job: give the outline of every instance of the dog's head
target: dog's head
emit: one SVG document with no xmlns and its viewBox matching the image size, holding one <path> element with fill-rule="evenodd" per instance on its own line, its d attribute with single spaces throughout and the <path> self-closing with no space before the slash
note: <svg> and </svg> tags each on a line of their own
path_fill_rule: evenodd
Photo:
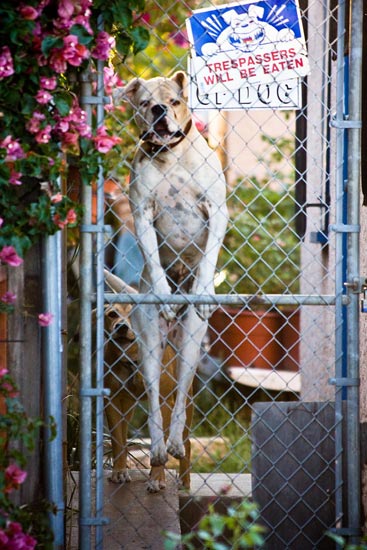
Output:
<svg viewBox="0 0 367 550">
<path fill-rule="evenodd" d="M 116 89 L 112 97 L 116 105 L 121 101 L 129 102 L 134 108 L 136 121 L 141 131 L 142 139 L 158 145 L 171 145 L 182 139 L 191 120 L 191 114 L 187 104 L 187 78 L 185 72 L 179 71 L 174 74 L 172 78 L 158 77 L 147 80 L 140 78 L 135 78 L 125 87 Z"/>
</svg>

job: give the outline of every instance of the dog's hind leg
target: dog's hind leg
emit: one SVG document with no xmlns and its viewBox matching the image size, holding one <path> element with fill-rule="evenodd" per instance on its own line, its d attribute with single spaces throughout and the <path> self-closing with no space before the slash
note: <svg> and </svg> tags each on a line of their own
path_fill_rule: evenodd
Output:
<svg viewBox="0 0 367 550">
<path fill-rule="evenodd" d="M 128 425 L 133 416 L 135 402 L 129 398 L 121 391 L 119 395 L 109 401 L 105 408 L 106 415 L 111 436 L 111 440 L 113 460 L 113 468 L 111 476 L 109 480 L 114 483 L 123 483 L 131 481 L 127 466 L 127 439 Z"/>
<path fill-rule="evenodd" d="M 186 409 L 187 401 L 200 358 L 201 343 L 207 330 L 207 321 L 203 320 L 198 314 L 194 306 L 189 306 L 178 321 L 177 326 L 177 338 L 174 345 L 179 352 L 176 400 L 171 419 L 171 423 L 169 437 L 167 443 L 167 451 L 176 458 L 181 459 L 185 456 L 185 450 L 183 442 L 183 433 L 185 428 L 186 418 Z"/>
<path fill-rule="evenodd" d="M 186 412 L 186 422 L 185 427 L 183 431 L 183 440 L 185 452 L 184 456 L 179 461 L 179 479 L 180 487 L 181 487 L 189 491 L 190 487 L 191 459 L 191 450 L 190 433 L 190 429 L 192 424 L 193 412 L 193 403 L 192 386 L 187 399 Z"/>
<path fill-rule="evenodd" d="M 148 421 L 151 440 L 151 466 L 159 466 L 164 465 L 167 461 L 167 455 L 164 437 L 162 417 L 160 407 L 160 380 L 163 349 L 160 331 L 159 315 L 158 310 L 155 306 L 144 305 L 135 307 L 132 314 L 132 319 L 134 331 L 139 341 L 139 351 L 141 370 L 148 399 L 149 411 L 149 416 Z"/>
</svg>

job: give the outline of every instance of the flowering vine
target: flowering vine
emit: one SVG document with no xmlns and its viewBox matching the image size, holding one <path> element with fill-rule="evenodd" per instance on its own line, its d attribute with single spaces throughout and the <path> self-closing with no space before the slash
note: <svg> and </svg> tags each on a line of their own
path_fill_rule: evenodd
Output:
<svg viewBox="0 0 367 550">
<path fill-rule="evenodd" d="M 42 235 L 52 234 L 66 226 L 77 225 L 82 209 L 65 193 L 70 155 L 79 164 L 82 181 L 89 184 L 97 174 L 99 160 L 121 140 L 109 134 L 104 126 L 93 130 L 79 101 L 78 74 L 94 65 L 97 60 L 107 61 L 113 48 L 125 57 L 132 48 L 135 52 L 145 47 L 148 39 L 148 30 L 134 24 L 137 9 L 143 9 L 143 0 L 130 1 L 114 0 L 107 3 L 99 0 L 27 0 L 23 3 L 4 0 L 0 7 L 0 162 L 0 262 L 12 266 L 19 265 L 27 249 Z M 115 76 L 110 70 L 105 72 L 106 92 L 110 92 Z M 96 21 L 102 12 L 104 19 L 105 30 L 100 30 Z"/>
<path fill-rule="evenodd" d="M 28 418 L 18 399 L 19 391 L 6 369 L 0 366 L 0 399 L 6 406 L 0 415 L 0 548 L 7 550 L 21 549 L 26 550 L 33 550 L 41 539 L 43 544 L 52 541 L 52 534 L 47 525 L 45 512 L 51 507 L 46 503 L 42 502 L 42 519 L 40 512 L 41 508 L 40 504 L 29 506 L 24 505 L 20 507 L 15 504 L 12 497 L 27 478 L 26 465 L 26 457 L 19 444 L 22 443 L 27 452 L 34 451 L 35 434 L 43 424 L 41 420 Z"/>
<path fill-rule="evenodd" d="M 83 184 L 91 184 L 96 177 L 103 158 L 121 141 L 102 126 L 95 128 L 94 120 L 90 121 L 80 103 L 79 76 L 85 71 L 94 72 L 97 60 L 108 61 L 112 50 L 123 59 L 131 52 L 137 52 L 145 47 L 149 38 L 148 30 L 139 24 L 139 13 L 144 7 L 144 0 L 42 0 L 2 0 L 0 6 L 0 265 L 16 268 L 22 264 L 26 252 L 39 238 L 78 224 L 83 210 L 76 200 L 68 195 L 68 181 L 69 165 L 77 166 Z M 5 368 L 0 365 L 0 548 L 32 550 L 39 542 L 39 529 L 43 522 L 25 507 L 13 505 L 12 496 L 26 478 L 25 459 L 16 448 L 21 440 L 28 451 L 33 449 L 34 431 L 40 424 L 26 416 L 17 399 L 18 391 Z M 9 290 L 0 296 L 0 313 L 12 313 L 17 296 Z M 111 94 L 114 86 L 122 83 L 110 67 L 104 69 L 105 95 Z M 39 313 L 38 322 L 41 327 L 47 327 L 52 321 L 53 313 Z M 102 31 L 100 24 L 101 14 L 105 23 Z"/>
</svg>

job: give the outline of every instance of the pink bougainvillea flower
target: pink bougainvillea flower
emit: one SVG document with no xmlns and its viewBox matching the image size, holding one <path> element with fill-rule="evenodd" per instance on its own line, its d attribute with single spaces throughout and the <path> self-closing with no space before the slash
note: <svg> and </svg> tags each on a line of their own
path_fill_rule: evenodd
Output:
<svg viewBox="0 0 367 550">
<path fill-rule="evenodd" d="M 16 300 L 16 294 L 13 293 L 9 291 L 7 291 L 0 297 L 0 301 L 7 304 L 14 304 Z"/>
<path fill-rule="evenodd" d="M 78 43 L 78 37 L 74 35 L 69 35 L 64 38 L 63 58 L 71 65 L 74 66 L 80 66 L 84 59 L 88 58 L 90 54 L 89 50 L 83 45 Z"/>
<path fill-rule="evenodd" d="M 56 88 L 57 84 L 57 79 L 55 76 L 49 77 L 41 76 L 40 79 L 40 85 L 42 89 L 50 90 L 54 90 Z"/>
<path fill-rule="evenodd" d="M 4 548 L 4 550 L 34 550 L 37 544 L 37 540 L 35 539 L 27 533 L 24 533 L 20 524 L 16 522 L 9 522 L 6 529 L 0 529 L 0 543 L 2 543 L 1 548 Z"/>
<path fill-rule="evenodd" d="M 0 227 L 3 225 L 4 221 L 4 219 L 0 217 Z"/>
<path fill-rule="evenodd" d="M 180 30 L 181 31 L 174 32 L 170 34 L 170 37 L 176 45 L 182 48 L 186 48 L 188 45 L 188 40 L 187 36 L 185 32 Z"/>
<path fill-rule="evenodd" d="M 34 111 L 31 118 L 27 123 L 26 125 L 26 129 L 31 133 L 36 133 L 40 130 L 41 122 L 45 119 L 45 115 L 44 114 L 37 111 Z"/>
<path fill-rule="evenodd" d="M 20 484 L 24 482 L 27 476 L 27 472 L 22 470 L 17 464 L 10 464 L 5 470 L 5 484 L 6 482 L 5 490 L 6 494 L 11 492 L 15 489 L 18 489 Z"/>
<path fill-rule="evenodd" d="M 37 540 L 28 534 L 23 532 L 21 524 L 17 522 L 8 522 L 5 529 L 0 529 L 0 541 L 4 545 L 0 547 L 6 550 L 34 550 L 37 544 Z"/>
<path fill-rule="evenodd" d="M 13 267 L 17 267 L 23 263 L 23 259 L 18 256 L 13 246 L 4 246 L 0 252 L 0 261 L 9 265 Z"/>
<path fill-rule="evenodd" d="M 113 146 L 122 142 L 122 139 L 118 137 L 109 135 L 107 132 L 106 127 L 103 125 L 97 129 L 97 135 L 93 139 L 95 146 L 98 151 L 102 153 L 106 153 L 110 151 Z"/>
<path fill-rule="evenodd" d="M 61 192 L 59 192 L 54 195 L 52 195 L 50 199 L 51 201 L 51 203 L 55 204 L 62 201 L 63 200 L 63 196 Z"/>
<path fill-rule="evenodd" d="M 10 50 L 7 46 L 3 46 L 0 50 L 0 78 L 4 78 L 10 76 L 14 73 L 14 69 L 12 56 Z"/>
<path fill-rule="evenodd" d="M 0 378 L 1 378 L 7 374 L 8 374 L 9 371 L 7 371 L 9 370 L 3 367 L 0 367 Z"/>
<path fill-rule="evenodd" d="M 59 0 L 58 5 L 58 14 L 60 18 L 65 19 L 69 19 L 73 16 L 74 12 L 75 4 L 76 3 L 71 0 Z"/>
<path fill-rule="evenodd" d="M 146 24 L 149 24 L 151 19 L 151 17 L 150 13 L 146 12 L 145 13 L 141 15 L 140 20 Z"/>
<path fill-rule="evenodd" d="M 38 315 L 38 324 L 42 327 L 46 327 L 48 326 L 52 323 L 54 316 L 52 313 L 42 313 Z"/>
<path fill-rule="evenodd" d="M 9 135 L 0 142 L 0 148 L 6 149 L 7 153 L 6 158 L 5 156 L 5 161 L 14 161 L 25 157 L 25 154 L 18 140 L 11 138 L 13 137 Z"/>
<path fill-rule="evenodd" d="M 51 139 L 51 132 L 52 128 L 51 125 L 47 125 L 35 135 L 35 139 L 39 144 L 48 143 Z"/>
<path fill-rule="evenodd" d="M 21 178 L 23 174 L 21 172 L 17 172 L 13 170 L 12 169 L 9 179 L 9 183 L 13 185 L 22 185 L 22 182 L 20 178 Z"/>
<path fill-rule="evenodd" d="M 115 39 L 105 31 L 100 31 L 97 36 L 96 40 L 96 44 L 92 51 L 92 56 L 97 59 L 103 60 L 107 60 L 109 56 L 111 49 L 115 47 Z"/>
<path fill-rule="evenodd" d="M 66 216 L 66 222 L 69 224 L 74 224 L 77 220 L 77 215 L 74 209 L 69 209 Z"/>
<path fill-rule="evenodd" d="M 23 19 L 28 20 L 36 20 L 39 14 L 38 10 L 36 9 L 32 6 L 27 5 L 23 5 L 18 8 L 20 14 Z"/>
<path fill-rule="evenodd" d="M 50 102 L 51 101 L 53 96 L 49 92 L 44 89 L 40 89 L 37 93 L 35 97 L 36 100 L 39 104 L 44 105 Z"/>
<path fill-rule="evenodd" d="M 119 86 L 123 86 L 124 83 L 111 67 L 104 67 L 103 71 L 104 75 L 104 85 L 105 91 L 107 95 L 111 95 L 114 88 L 118 87 Z"/>
</svg>

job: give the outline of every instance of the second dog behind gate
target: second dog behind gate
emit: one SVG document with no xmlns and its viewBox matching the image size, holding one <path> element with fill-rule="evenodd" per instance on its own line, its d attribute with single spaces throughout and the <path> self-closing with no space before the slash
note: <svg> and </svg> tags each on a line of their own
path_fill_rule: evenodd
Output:
<svg viewBox="0 0 367 550">
<path fill-rule="evenodd" d="M 110 389 L 111 393 L 106 405 L 105 410 L 112 441 L 113 469 L 110 480 L 115 483 L 122 483 L 131 481 L 127 465 L 128 449 L 128 428 L 133 416 L 135 407 L 138 401 L 147 398 L 146 393 L 138 362 L 138 346 L 130 323 L 131 304 L 111 304 L 105 308 L 105 330 L 107 334 L 105 349 L 105 386 Z M 168 343 L 163 352 L 160 381 L 160 406 L 165 436 L 167 436 L 174 404 L 177 379 L 177 362 L 176 353 Z M 185 455 L 179 461 L 179 482 L 185 488 L 190 488 L 190 447 L 189 432 L 191 424 L 193 408 L 192 399 L 192 388 L 187 399 L 187 419 L 184 433 L 185 449 Z M 165 469 L 163 465 L 151 466 L 150 477 L 146 487 L 149 492 L 157 492 L 165 487 Z M 115 292 L 136 293 L 136 290 L 111 273 L 105 271 L 106 283 Z"/>
</svg>

